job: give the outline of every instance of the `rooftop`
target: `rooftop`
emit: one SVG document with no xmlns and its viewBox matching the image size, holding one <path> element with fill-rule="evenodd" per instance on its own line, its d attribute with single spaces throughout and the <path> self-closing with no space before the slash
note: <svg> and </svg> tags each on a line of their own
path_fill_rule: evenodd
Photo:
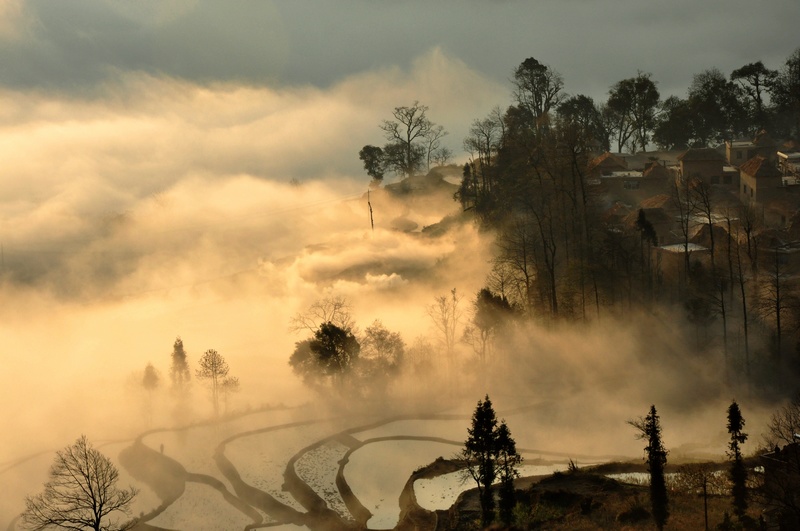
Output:
<svg viewBox="0 0 800 531">
<path fill-rule="evenodd" d="M 740 170 L 741 172 L 756 178 L 780 177 L 782 175 L 780 171 L 764 157 L 760 155 L 755 156 L 740 166 Z"/>
</svg>

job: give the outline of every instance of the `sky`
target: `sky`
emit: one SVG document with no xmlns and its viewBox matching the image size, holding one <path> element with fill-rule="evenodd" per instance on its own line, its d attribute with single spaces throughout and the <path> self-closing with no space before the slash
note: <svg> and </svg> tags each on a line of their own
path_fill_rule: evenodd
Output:
<svg viewBox="0 0 800 531">
<path fill-rule="evenodd" d="M 166 377 L 172 342 L 180 334 L 193 361 L 209 347 L 219 350 L 242 381 L 244 404 L 281 403 L 301 388 L 285 364 L 297 337 L 286 330 L 290 317 L 321 297 L 341 294 L 354 300 L 354 314 L 363 328 L 379 317 L 389 329 L 401 331 L 409 344 L 426 331 L 426 303 L 455 286 L 464 294 L 476 293 L 488 272 L 489 237 L 467 226 L 435 242 L 391 231 L 391 220 L 405 215 L 423 227 L 450 210 L 409 209 L 374 197 L 376 231 L 369 232 L 363 196 L 369 182 L 356 155 L 363 145 L 383 143 L 379 126 L 394 107 L 418 101 L 429 107 L 429 118 L 450 131 L 444 142 L 463 160 L 462 141 L 472 121 L 510 103 L 512 69 L 531 56 L 563 74 L 566 92 L 604 99 L 611 84 L 642 71 L 651 73 L 663 95 L 684 95 L 694 73 L 717 66 L 724 74 L 755 60 L 777 69 L 799 45 L 800 6 L 796 0 L 739 1 L 561 0 L 284 0 L 0 0 L 0 354 L 6 366 L 0 374 L 0 411 L 7 413 L 0 437 L 0 463 L 74 440 L 82 431 L 92 437 L 130 436 L 144 425 L 132 388 L 149 361 Z M 634 359 L 639 343 L 633 340 L 620 360 Z M 617 340 L 601 349 L 606 357 L 626 342 Z M 555 353 L 557 340 L 548 336 L 543 345 Z M 110 409 L 125 407 L 126 415 L 109 415 Z M 109 410 L 96 408 L 100 396 Z M 622 419 L 632 412 L 613 410 Z"/>
</svg>

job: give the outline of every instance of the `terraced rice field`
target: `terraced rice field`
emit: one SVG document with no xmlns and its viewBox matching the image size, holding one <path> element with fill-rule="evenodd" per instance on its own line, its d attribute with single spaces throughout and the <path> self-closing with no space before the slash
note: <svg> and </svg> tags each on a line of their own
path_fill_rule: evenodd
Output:
<svg viewBox="0 0 800 531">
<path fill-rule="evenodd" d="M 429 415 L 367 420 L 342 418 L 322 419 L 300 411 L 286 409 L 256 412 L 219 422 L 174 429 L 152 430 L 134 440 L 97 445 L 119 467 L 121 486 L 133 485 L 140 491 L 132 507 L 132 516 L 154 529 L 183 530 L 233 530 L 255 525 L 279 530 L 344 528 L 391 529 L 398 525 L 403 508 L 430 511 L 449 508 L 462 491 L 473 487 L 470 481 L 463 481 L 463 473 L 456 472 L 410 482 L 411 473 L 441 457 L 446 459 L 456 456 L 462 446 L 469 423 L 469 415 Z M 5 478 L 20 474 L 37 475 L 44 479 L 53 454 L 45 454 L 0 469 Z M 522 475 L 540 475 L 566 468 L 566 462 L 523 467 Z M 24 499 L 5 499 L 3 511 L 19 514 L 24 506 Z M 8 531 L 16 531 L 18 522 L 9 519 Z M 406 507 L 401 507 L 401 494 L 405 494 Z"/>
</svg>

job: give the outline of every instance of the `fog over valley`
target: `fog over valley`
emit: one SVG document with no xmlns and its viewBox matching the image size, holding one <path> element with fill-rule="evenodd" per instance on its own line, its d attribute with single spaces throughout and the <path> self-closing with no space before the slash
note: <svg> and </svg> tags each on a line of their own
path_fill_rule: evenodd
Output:
<svg viewBox="0 0 800 531">
<path fill-rule="evenodd" d="M 731 516 L 742 523 L 777 510 L 760 488 L 771 483 L 759 456 L 793 447 L 793 423 L 777 426 L 775 419 L 800 409 L 797 380 L 800 316 L 792 255 L 796 212 L 751 208 L 730 160 L 711 186 L 681 165 L 695 149 L 723 167 L 725 142 L 735 138 L 761 153 L 788 151 L 800 134 L 800 55 L 784 27 L 798 26 L 792 2 L 768 2 L 782 17 L 734 15 L 740 4 L 707 23 L 677 13 L 696 8 L 708 20 L 708 5 L 669 10 L 635 3 L 523 2 L 370 2 L 247 2 L 234 7 L 203 0 L 70 2 L 0 1 L 0 361 L 0 530 L 59 529 L 38 519 L 64 455 L 110 465 L 123 491 L 110 528 L 144 531 L 243 529 L 484 529 L 492 522 L 517 529 L 592 528 L 608 510 L 609 528 L 649 529 L 660 508 L 647 485 L 663 432 L 674 530 L 700 525 L 703 510 L 683 464 L 709 464 L 717 474 L 731 463 L 747 464 L 750 507 L 742 509 L 727 472 L 710 510 L 714 525 Z M 627 87 L 636 98 L 651 91 L 648 121 L 618 109 Z M 474 463 L 481 414 L 488 427 L 491 478 Z M 775 23 L 782 28 L 745 46 L 731 34 Z M 692 121 L 725 96 L 733 98 L 724 118 Z M 606 474 L 648 472 L 644 485 L 607 478 Z M 750 89 L 753 77 L 766 79 L 763 99 Z M 737 427 L 738 404 L 747 423 L 744 437 Z M 756 74 L 729 74 L 749 62 Z"/>
</svg>

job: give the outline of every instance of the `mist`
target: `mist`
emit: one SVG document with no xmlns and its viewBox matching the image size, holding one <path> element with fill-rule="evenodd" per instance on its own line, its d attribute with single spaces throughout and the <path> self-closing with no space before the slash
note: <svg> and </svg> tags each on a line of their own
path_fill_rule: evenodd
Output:
<svg viewBox="0 0 800 531">
<path fill-rule="evenodd" d="M 6 104 L 0 111 L 0 242 L 2 246 L 0 328 L 4 367 L 0 374 L 2 425 L 0 463 L 13 464 L 29 456 L 63 447 L 82 434 L 96 441 L 130 440 L 149 428 L 171 427 L 210 418 L 212 410 L 204 386 L 194 381 L 190 414 L 176 418 L 167 391 L 159 391 L 152 419 L 145 411 L 140 374 L 152 362 L 167 387 L 170 355 L 175 337 L 183 339 L 193 371 L 204 350 L 215 349 L 225 356 L 243 391 L 231 399 L 230 410 L 325 402 L 291 372 L 288 361 L 296 342 L 306 338 L 289 330 L 290 318 L 317 300 L 338 295 L 350 301 L 355 322 L 362 328 L 379 319 L 411 346 L 418 337 L 435 337 L 426 309 L 437 296 L 458 289 L 466 313 L 491 268 L 494 235 L 458 217 L 461 207 L 446 194 L 425 202 L 403 201 L 379 190 L 370 194 L 375 226 L 371 229 L 366 194 L 369 181 L 356 157 L 360 146 L 381 141 L 378 125 L 394 107 L 418 100 L 429 106 L 431 119 L 446 126 L 455 152 L 471 121 L 504 100 L 507 90 L 436 48 L 419 57 L 407 71 L 396 67 L 358 73 L 324 89 L 311 86 L 277 89 L 229 83 L 203 85 L 163 76 L 129 72 L 103 85 L 95 98 L 6 89 L 0 95 Z M 657 315 L 598 321 L 587 330 L 527 326 L 517 330 L 494 367 L 482 381 L 475 372 L 474 354 L 459 344 L 457 371 L 463 376 L 454 396 L 428 396 L 430 409 L 468 412 L 488 392 L 520 441 L 533 449 L 638 458 L 642 447 L 624 421 L 645 414 L 651 402 L 661 405 L 668 446 L 697 445 L 712 455 L 724 445 L 724 407 L 732 398 L 713 367 L 717 359 L 687 359 L 683 318 L 665 310 Z M 760 427 L 768 413 L 758 404 L 746 404 L 749 423 Z M 41 472 L 11 487 L 24 495 L 40 488 Z M 381 404 L 356 411 L 366 418 L 403 411 L 402 403 L 385 412 Z M 653 340 L 654 321 L 667 319 L 671 333 Z M 456 220 L 440 233 L 422 231 L 448 216 Z M 412 392 L 406 375 L 393 391 L 400 398 Z M 418 228 L 407 233 L 396 229 L 398 218 L 412 221 Z"/>
</svg>

